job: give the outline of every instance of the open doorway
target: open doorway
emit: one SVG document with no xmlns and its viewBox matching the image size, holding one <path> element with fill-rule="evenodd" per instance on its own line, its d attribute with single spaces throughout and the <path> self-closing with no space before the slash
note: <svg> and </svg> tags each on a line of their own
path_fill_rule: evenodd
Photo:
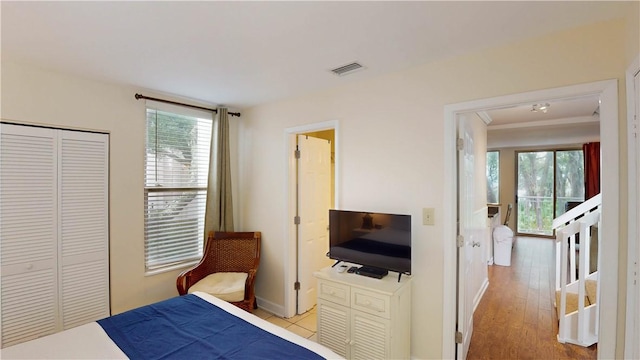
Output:
<svg viewBox="0 0 640 360">
<path fill-rule="evenodd" d="M 317 293 L 316 279 L 312 276 L 314 272 L 331 265 L 332 261 L 326 256 L 329 250 L 329 209 L 334 208 L 333 194 L 334 182 L 334 152 L 332 148 L 334 141 L 334 130 L 327 130 L 310 132 L 298 135 L 295 155 L 296 161 L 296 192 L 297 202 L 295 219 L 297 242 L 297 275 L 295 288 L 297 292 L 296 314 L 302 314 L 310 310 L 316 305 Z"/>
<path fill-rule="evenodd" d="M 602 189 L 606 189 L 602 194 L 603 214 L 602 231 L 606 236 L 607 245 L 601 252 L 602 273 L 600 290 L 601 298 L 600 302 L 599 331 L 600 336 L 598 350 L 601 357 L 614 357 L 617 326 L 617 290 L 618 230 L 618 149 L 617 80 L 599 82 L 524 93 L 445 106 L 445 199 L 455 198 L 457 194 L 456 188 L 457 170 L 455 164 L 456 149 L 455 142 L 459 115 L 472 112 L 480 113 L 489 109 L 504 108 L 543 102 L 549 99 L 558 100 L 594 95 L 598 95 L 600 102 L 600 123 L 602 158 L 608 169 L 602 173 Z M 457 266 L 455 237 L 456 231 L 456 202 L 445 201 L 445 224 L 444 235 L 445 267 L 444 276 L 445 292 L 444 297 L 443 358 L 456 358 L 456 337 L 464 339 L 464 334 L 456 334 L 456 309 L 458 286 L 456 279 L 456 270 Z"/>
<path fill-rule="evenodd" d="M 287 191 L 288 195 L 288 214 L 287 220 L 288 238 L 286 251 L 287 259 L 285 273 L 285 301 L 284 316 L 289 317 L 306 312 L 315 305 L 317 289 L 316 280 L 313 276 L 314 272 L 332 264 L 326 254 L 328 250 L 328 210 L 336 206 L 336 141 L 337 135 L 336 122 L 327 122 L 287 129 L 286 133 L 288 145 L 286 154 L 288 177 Z"/>
</svg>

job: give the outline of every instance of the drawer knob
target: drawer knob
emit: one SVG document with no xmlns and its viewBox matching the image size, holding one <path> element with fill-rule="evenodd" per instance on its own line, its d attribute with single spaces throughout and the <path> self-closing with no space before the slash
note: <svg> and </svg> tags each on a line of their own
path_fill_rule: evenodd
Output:
<svg viewBox="0 0 640 360">
<path fill-rule="evenodd" d="M 354 345 L 355 344 L 355 340 L 351 340 L 350 342 L 349 340 L 349 345 Z"/>
</svg>

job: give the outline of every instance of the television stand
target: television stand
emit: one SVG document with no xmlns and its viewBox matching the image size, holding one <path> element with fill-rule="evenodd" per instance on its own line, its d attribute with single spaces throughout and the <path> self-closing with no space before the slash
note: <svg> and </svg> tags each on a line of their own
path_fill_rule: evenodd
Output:
<svg viewBox="0 0 640 360">
<path fill-rule="evenodd" d="M 356 270 L 357 274 L 365 276 L 374 278 L 381 279 L 387 275 L 388 271 L 384 269 L 377 268 L 373 267 L 363 266 Z"/>
<path fill-rule="evenodd" d="M 383 358 L 388 359 L 411 359 L 411 309 L 412 279 L 407 276 L 398 284 L 394 275 L 375 280 L 345 272 L 340 274 L 329 266 L 314 273 L 317 280 L 317 339 L 319 343 L 342 355 L 347 359 L 359 357 L 367 359 Z"/>
</svg>

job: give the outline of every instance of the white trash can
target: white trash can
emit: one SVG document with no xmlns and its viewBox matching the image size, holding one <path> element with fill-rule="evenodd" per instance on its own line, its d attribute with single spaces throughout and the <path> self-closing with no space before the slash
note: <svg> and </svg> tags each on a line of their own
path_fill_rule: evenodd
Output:
<svg viewBox="0 0 640 360">
<path fill-rule="evenodd" d="M 511 254 L 513 239 L 513 231 L 509 227 L 504 225 L 501 225 L 494 228 L 493 232 L 494 250 L 494 262 L 496 265 L 507 266 L 511 266 Z"/>
</svg>

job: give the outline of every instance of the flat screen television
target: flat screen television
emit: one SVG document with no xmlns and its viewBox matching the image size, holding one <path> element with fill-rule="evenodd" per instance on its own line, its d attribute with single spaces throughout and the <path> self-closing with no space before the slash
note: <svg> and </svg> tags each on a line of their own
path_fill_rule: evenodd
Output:
<svg viewBox="0 0 640 360">
<path fill-rule="evenodd" d="M 329 215 L 330 243 L 328 256 L 332 259 L 362 265 L 371 268 L 397 272 L 401 274 L 411 274 L 411 215 L 376 213 L 372 212 L 339 210 L 329 209 Z"/>
</svg>

